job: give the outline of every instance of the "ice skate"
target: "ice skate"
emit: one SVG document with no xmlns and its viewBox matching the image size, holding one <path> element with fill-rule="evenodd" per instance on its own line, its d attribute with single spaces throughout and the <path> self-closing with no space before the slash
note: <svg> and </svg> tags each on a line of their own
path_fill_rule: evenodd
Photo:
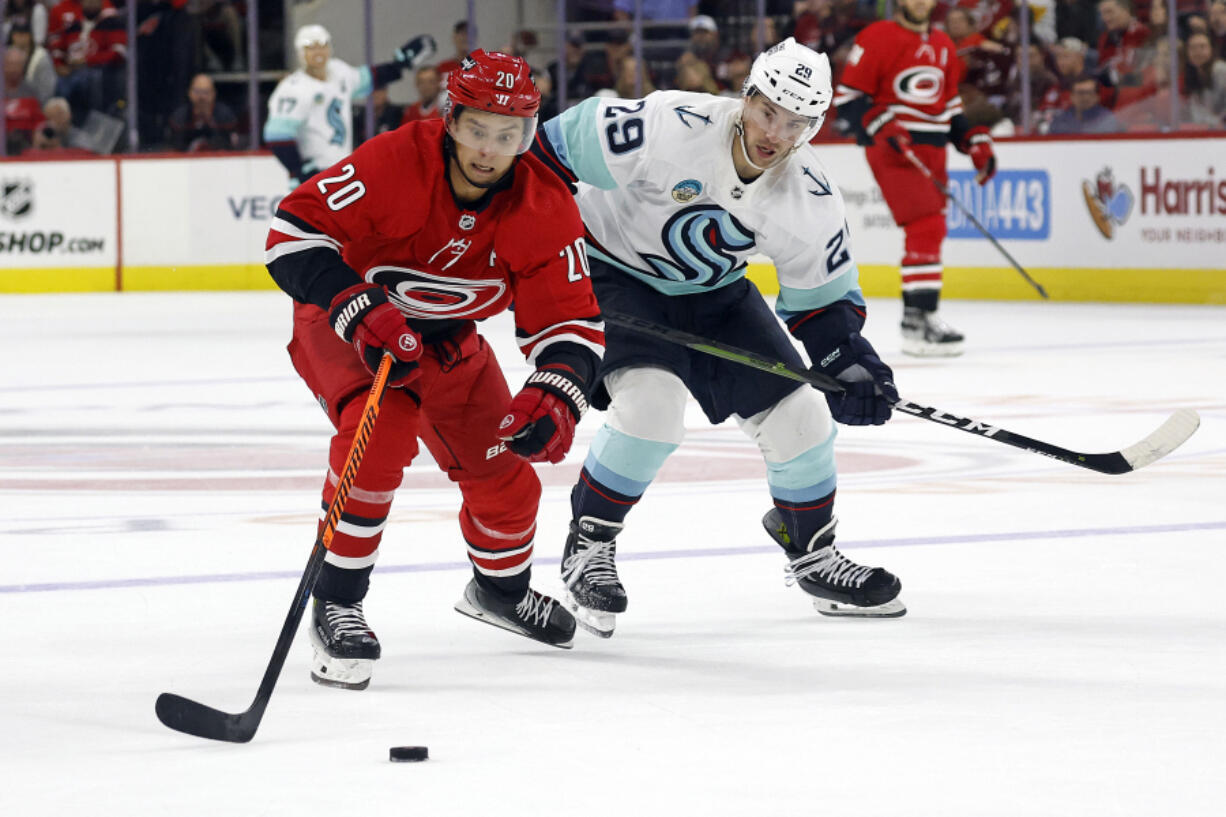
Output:
<svg viewBox="0 0 1226 817">
<path fill-rule="evenodd" d="M 902 350 L 905 354 L 923 357 L 949 357 L 962 355 L 964 336 L 941 319 L 936 310 L 928 311 L 915 307 L 904 307 L 904 314 L 901 326 L 903 339 Z"/>
<path fill-rule="evenodd" d="M 311 674 L 312 680 L 322 685 L 358 690 L 364 689 L 369 685 L 374 661 L 380 658 L 381 648 L 378 639 L 365 621 L 361 601 L 351 606 L 317 599 L 313 601 L 312 621 L 309 633 L 314 652 Z"/>
<path fill-rule="evenodd" d="M 805 592 L 814 597 L 813 606 L 822 615 L 838 617 L 892 618 L 906 615 L 906 606 L 897 598 L 902 586 L 898 578 L 884 569 L 861 566 L 843 556 L 833 544 L 836 519 L 814 535 L 806 548 L 792 540 L 778 510 L 773 509 L 764 516 L 762 522 L 769 535 L 783 548 L 790 561 L 784 572 L 787 585 L 796 584 Z"/>
<path fill-rule="evenodd" d="M 485 589 L 473 578 L 468 584 L 461 599 L 457 602 L 454 609 L 467 616 L 550 645 L 568 649 L 573 646 L 573 638 L 576 625 L 575 620 L 555 599 L 530 589 L 517 601 L 506 601 Z"/>
<path fill-rule="evenodd" d="M 578 624 L 588 631 L 602 638 L 609 638 L 614 632 L 616 615 L 627 610 L 627 596 L 618 576 L 615 563 L 616 537 L 624 525 L 583 515 L 577 522 L 571 521 L 569 535 L 566 541 L 561 566 L 561 577 L 566 586 L 563 602 L 574 615 Z"/>
</svg>

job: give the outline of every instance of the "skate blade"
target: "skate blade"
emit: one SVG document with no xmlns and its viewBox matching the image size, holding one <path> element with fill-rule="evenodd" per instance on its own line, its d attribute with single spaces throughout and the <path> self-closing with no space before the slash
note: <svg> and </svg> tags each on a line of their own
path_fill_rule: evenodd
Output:
<svg viewBox="0 0 1226 817">
<path fill-rule="evenodd" d="M 461 614 L 496 627 L 531 639 L 540 643 L 564 649 L 571 649 L 573 645 L 573 635 L 570 640 L 560 643 L 550 643 L 536 638 L 522 628 L 511 624 L 500 618 L 489 614 L 470 603 L 466 597 L 462 597 L 454 606 L 455 610 Z"/>
<path fill-rule="evenodd" d="M 907 610 L 904 604 L 898 598 L 880 605 L 872 606 L 860 606 L 822 599 L 813 599 L 813 608 L 823 615 L 833 617 L 886 618 L 898 618 L 904 616 Z"/>
<path fill-rule="evenodd" d="M 315 683 L 336 688 L 355 690 L 365 690 L 369 685 L 373 670 L 373 659 L 342 659 L 316 653 L 311 672 L 311 678 Z"/>
<path fill-rule="evenodd" d="M 568 590 L 563 597 L 564 605 L 573 615 L 578 625 L 588 632 L 600 638 L 611 638 L 616 627 L 616 614 L 594 610 L 581 606 Z"/>
<path fill-rule="evenodd" d="M 909 356 L 922 357 L 954 357 L 963 354 L 963 342 L 937 344 L 919 340 L 911 340 L 903 338 L 901 351 Z"/>
</svg>

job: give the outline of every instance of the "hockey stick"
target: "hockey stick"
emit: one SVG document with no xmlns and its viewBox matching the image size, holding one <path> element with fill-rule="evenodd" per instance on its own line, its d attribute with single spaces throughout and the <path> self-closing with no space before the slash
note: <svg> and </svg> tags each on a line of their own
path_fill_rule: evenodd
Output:
<svg viewBox="0 0 1226 817">
<path fill-rule="evenodd" d="M 169 728 L 203 738 L 240 743 L 248 742 L 254 737 L 286 659 L 314 585 L 322 569 L 325 556 L 334 534 L 373 431 L 385 392 L 393 356 L 385 351 L 363 410 L 363 415 L 340 477 L 337 491 L 328 509 L 323 529 L 316 541 L 254 700 L 246 711 L 234 714 L 224 712 L 172 693 L 162 693 L 156 700 L 155 711 L 160 721 Z"/>
<path fill-rule="evenodd" d="M 953 202 L 973 225 L 999 250 L 1015 269 L 1038 293 L 1044 299 L 1048 299 L 1049 295 L 1043 287 L 1028 274 L 1025 270 L 986 228 L 982 225 L 963 203 L 951 193 L 947 186 L 942 184 L 914 153 L 909 147 L 903 147 L 900 152 L 926 177 L 931 181 L 941 194 Z"/>
<path fill-rule="evenodd" d="M 1178 409 L 1159 428 L 1137 443 L 1119 451 L 1098 454 L 1076 452 L 975 420 L 950 414 L 937 408 L 900 399 L 892 405 L 895 410 L 1067 463 L 1105 474 L 1123 474 L 1150 464 L 1173 451 L 1195 432 L 1200 422 L 1198 414 L 1190 409 Z M 835 393 L 845 391 L 842 383 L 832 377 L 767 358 L 750 351 L 627 315 L 604 311 L 603 316 L 608 323 L 773 374 L 812 385 L 822 391 Z"/>
</svg>

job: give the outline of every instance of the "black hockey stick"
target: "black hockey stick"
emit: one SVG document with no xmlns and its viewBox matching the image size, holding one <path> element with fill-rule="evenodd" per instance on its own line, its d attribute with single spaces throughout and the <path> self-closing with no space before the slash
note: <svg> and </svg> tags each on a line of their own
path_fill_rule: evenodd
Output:
<svg viewBox="0 0 1226 817">
<path fill-rule="evenodd" d="M 363 410 L 363 415 L 340 477 L 337 491 L 328 509 L 324 526 L 312 549 L 308 562 L 254 700 L 246 711 L 234 714 L 224 712 L 172 693 L 162 693 L 156 700 L 155 711 L 160 721 L 169 728 L 200 737 L 243 744 L 253 738 L 258 728 L 290 649 L 314 585 L 322 569 L 325 556 L 339 522 L 350 491 L 373 431 L 386 388 L 393 356 L 385 351 Z"/>
<path fill-rule="evenodd" d="M 924 176 L 928 178 L 939 191 L 956 205 L 973 225 L 993 244 L 1015 269 L 1038 293 L 1044 299 L 1048 299 L 1049 295 L 1043 287 L 1029 275 L 1026 271 L 985 227 L 981 224 L 965 205 L 944 185 L 936 178 L 931 171 L 914 153 L 909 147 L 903 147 L 901 152 Z"/>
<path fill-rule="evenodd" d="M 950 414 L 934 407 L 918 404 L 900 398 L 893 406 L 895 410 L 1067 463 L 1105 474 L 1122 474 L 1144 467 L 1168 454 L 1188 439 L 1199 426 L 1199 415 L 1191 409 L 1181 409 L 1175 412 L 1157 429 L 1138 443 L 1118 451 L 1098 454 L 1076 452 L 975 420 Z M 824 392 L 841 392 L 845 390 L 841 382 L 832 377 L 764 357 L 755 353 L 683 331 L 619 313 L 604 311 L 603 316 L 608 323 L 780 376 L 809 384 Z"/>
</svg>

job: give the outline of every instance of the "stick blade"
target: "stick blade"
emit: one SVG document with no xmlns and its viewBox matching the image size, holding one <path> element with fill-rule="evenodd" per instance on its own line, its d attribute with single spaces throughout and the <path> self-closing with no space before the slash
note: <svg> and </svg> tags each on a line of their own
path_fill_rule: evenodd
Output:
<svg viewBox="0 0 1226 817">
<path fill-rule="evenodd" d="M 233 714 L 224 712 L 172 693 L 162 693 L 156 700 L 155 711 L 158 718 L 164 725 L 177 731 L 203 738 L 234 743 L 247 743 L 253 738 L 258 724 L 245 717 L 247 713 Z"/>
<path fill-rule="evenodd" d="M 1121 454 L 1134 471 L 1154 462 L 1172 452 L 1190 438 L 1200 425 L 1200 417 L 1196 411 L 1189 409 L 1180 409 L 1174 413 L 1155 431 L 1139 442 L 1122 450 Z"/>
</svg>

